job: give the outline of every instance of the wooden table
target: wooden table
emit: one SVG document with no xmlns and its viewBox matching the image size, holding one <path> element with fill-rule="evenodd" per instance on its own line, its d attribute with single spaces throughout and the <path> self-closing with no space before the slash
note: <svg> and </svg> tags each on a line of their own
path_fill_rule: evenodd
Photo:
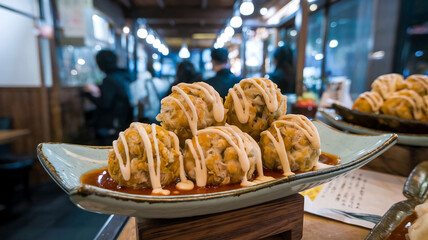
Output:
<svg viewBox="0 0 428 240">
<path fill-rule="evenodd" d="M 15 129 L 13 130 L 0 130 L 0 145 L 2 144 L 9 143 L 16 139 L 30 134 L 30 130 L 26 129 Z"/>
<path fill-rule="evenodd" d="M 333 220 L 328 219 L 307 213 L 304 213 L 303 239 L 308 240 L 318 239 L 341 240 L 345 239 L 350 240 L 359 240 L 364 239 L 371 230 L 364 228 L 347 224 Z M 118 240 L 132 240 L 136 239 L 136 222 L 134 217 L 129 219 L 118 238 Z M 276 237 L 272 238 L 267 239 L 280 239 Z"/>
</svg>

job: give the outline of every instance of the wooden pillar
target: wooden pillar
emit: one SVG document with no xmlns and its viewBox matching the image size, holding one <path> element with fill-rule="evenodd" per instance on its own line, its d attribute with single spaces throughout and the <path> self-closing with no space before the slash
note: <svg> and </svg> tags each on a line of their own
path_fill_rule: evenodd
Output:
<svg viewBox="0 0 428 240">
<path fill-rule="evenodd" d="M 50 106 L 50 113 L 52 122 L 51 123 L 51 141 L 62 141 L 63 137 L 63 132 L 61 114 L 61 107 L 59 97 L 60 87 L 61 83 L 60 82 L 58 61 L 56 52 L 56 48 L 59 44 L 59 37 L 56 33 L 58 28 L 58 24 L 57 19 L 58 14 L 56 5 L 55 1 L 51 0 L 50 2 L 51 4 L 54 32 L 54 39 L 49 39 L 50 54 L 52 69 L 52 89 L 49 100 Z"/>
<path fill-rule="evenodd" d="M 296 28 L 298 31 L 297 53 L 296 76 L 296 92 L 297 96 L 302 95 L 303 89 L 303 71 L 305 63 L 305 52 L 307 37 L 307 27 L 309 11 L 308 6 L 307 0 L 300 0 L 300 8 L 296 16 L 296 23 L 300 22 L 300 24 L 296 24 Z"/>
</svg>

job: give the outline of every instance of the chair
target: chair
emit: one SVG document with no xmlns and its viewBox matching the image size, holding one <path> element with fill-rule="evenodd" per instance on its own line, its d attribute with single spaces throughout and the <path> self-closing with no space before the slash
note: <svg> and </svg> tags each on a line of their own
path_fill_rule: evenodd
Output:
<svg viewBox="0 0 428 240">
<path fill-rule="evenodd" d="M 10 213 L 13 205 L 17 199 L 15 199 L 18 194 L 17 190 L 19 186 L 23 186 L 24 194 L 27 202 L 31 203 L 31 197 L 29 185 L 29 172 L 32 166 L 35 161 L 35 157 L 28 155 L 17 154 L 13 154 L 11 150 L 11 144 L 4 144 L 0 146 L 0 184 L 1 188 L 5 191 L 4 194 L 1 194 L 0 203 L 6 207 L 4 211 Z M 12 129 L 12 119 L 7 117 L 0 117 L 0 130 L 8 130 Z"/>
</svg>

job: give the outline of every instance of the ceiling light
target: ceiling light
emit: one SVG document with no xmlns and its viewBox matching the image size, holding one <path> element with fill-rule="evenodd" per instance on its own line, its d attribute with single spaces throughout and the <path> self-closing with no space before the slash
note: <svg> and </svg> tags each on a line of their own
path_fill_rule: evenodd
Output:
<svg viewBox="0 0 428 240">
<path fill-rule="evenodd" d="M 293 30 L 295 29 L 292 30 L 289 32 L 290 36 L 294 36 L 293 37 L 297 35 L 297 30 Z"/>
<path fill-rule="evenodd" d="M 158 54 L 154 53 L 153 52 L 152 57 L 154 60 L 158 59 Z"/>
<path fill-rule="evenodd" d="M 315 60 L 322 60 L 324 57 L 325 56 L 321 53 L 319 53 L 314 56 Z"/>
<path fill-rule="evenodd" d="M 288 17 L 295 13 L 300 7 L 300 0 L 292 0 L 290 1 L 280 9 L 273 14 L 267 21 L 268 24 L 276 24 L 280 23 L 281 19 L 287 18 Z"/>
<path fill-rule="evenodd" d="M 240 6 L 240 13 L 245 16 L 251 15 L 254 11 L 254 6 L 251 0 L 243 0 L 243 1 Z"/>
<path fill-rule="evenodd" d="M 153 44 L 155 40 L 155 39 L 154 35 L 150 34 L 149 34 L 146 39 L 146 42 L 150 44 Z"/>
<path fill-rule="evenodd" d="M 148 36 L 148 32 L 145 28 L 141 28 L 137 30 L 137 36 L 142 39 L 144 39 Z"/>
<path fill-rule="evenodd" d="M 309 7 L 310 11 L 316 11 L 318 7 L 317 4 L 311 4 Z"/>
<path fill-rule="evenodd" d="M 162 54 L 165 56 L 167 56 L 169 53 L 169 51 L 166 47 L 163 52 L 162 50 Z"/>
<path fill-rule="evenodd" d="M 231 37 L 233 36 L 235 32 L 233 28 L 229 26 L 225 28 L 224 32 L 226 36 Z"/>
<path fill-rule="evenodd" d="M 329 43 L 329 47 L 332 48 L 336 48 L 338 45 L 338 41 L 335 39 L 331 40 Z"/>
<path fill-rule="evenodd" d="M 179 52 L 179 57 L 185 59 L 185 58 L 189 58 L 190 57 L 190 53 L 188 49 L 186 44 L 184 42 Z"/>
<path fill-rule="evenodd" d="M 242 26 L 242 18 L 239 16 L 234 16 L 230 21 L 230 26 L 232 26 L 234 28 L 238 28 Z"/>
<path fill-rule="evenodd" d="M 153 44 L 154 49 L 155 48 L 159 48 L 161 45 L 161 43 L 159 39 L 156 39 Z"/>
<path fill-rule="evenodd" d="M 222 42 L 217 42 L 214 44 L 214 48 L 217 48 L 215 49 L 220 48 L 224 47 L 224 43 Z"/>
<path fill-rule="evenodd" d="M 262 16 L 266 15 L 268 11 L 267 8 L 263 7 L 264 8 L 261 8 L 259 12 Z"/>
<path fill-rule="evenodd" d="M 84 59 L 80 58 L 77 60 L 77 63 L 80 65 L 84 65 L 86 63 Z"/>
<path fill-rule="evenodd" d="M 123 33 L 128 34 L 129 34 L 130 30 L 131 29 L 127 26 L 124 26 L 123 29 Z"/>
</svg>

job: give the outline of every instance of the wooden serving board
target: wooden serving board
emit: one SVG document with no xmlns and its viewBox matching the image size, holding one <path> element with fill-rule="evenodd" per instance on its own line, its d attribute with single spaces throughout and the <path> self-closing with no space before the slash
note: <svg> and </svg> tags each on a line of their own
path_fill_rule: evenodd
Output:
<svg viewBox="0 0 428 240">
<path fill-rule="evenodd" d="M 137 235 L 137 239 L 242 239 L 261 239 L 277 235 L 279 239 L 302 239 L 304 198 L 299 194 L 295 194 L 288 197 L 246 208 L 227 212 L 202 216 L 176 219 L 148 219 L 136 218 Z"/>
</svg>

